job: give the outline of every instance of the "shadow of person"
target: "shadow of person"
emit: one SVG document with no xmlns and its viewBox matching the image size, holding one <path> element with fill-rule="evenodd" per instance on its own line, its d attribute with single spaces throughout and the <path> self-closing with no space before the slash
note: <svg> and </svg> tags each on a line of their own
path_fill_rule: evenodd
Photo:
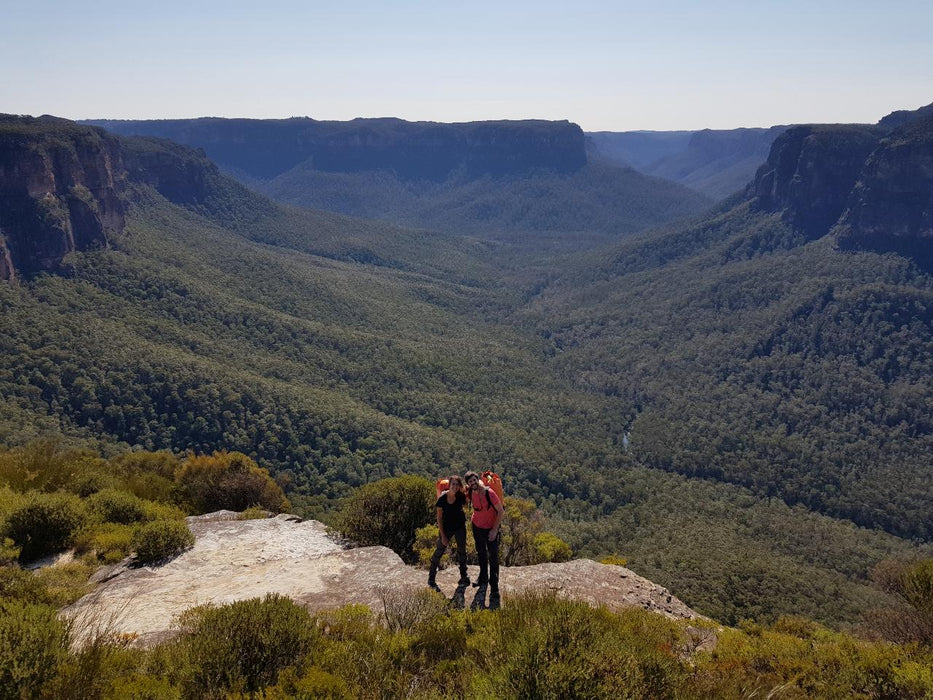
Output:
<svg viewBox="0 0 933 700">
<path fill-rule="evenodd" d="M 468 585 L 469 584 L 458 584 L 453 596 L 450 600 L 451 607 L 458 610 L 463 610 L 465 607 L 465 591 Z"/>
<path fill-rule="evenodd" d="M 487 609 L 486 602 L 486 597 L 488 589 L 488 584 L 481 584 L 477 589 L 470 607 L 472 611 Z"/>
</svg>

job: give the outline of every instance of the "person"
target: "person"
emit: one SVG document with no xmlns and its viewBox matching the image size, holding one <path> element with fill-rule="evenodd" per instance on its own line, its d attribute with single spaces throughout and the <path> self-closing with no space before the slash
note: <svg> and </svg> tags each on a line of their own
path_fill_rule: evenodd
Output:
<svg viewBox="0 0 933 700">
<path fill-rule="evenodd" d="M 432 556 L 428 582 L 429 587 L 439 591 L 436 581 L 436 574 L 442 557 L 450 544 L 452 539 L 456 540 L 457 551 L 460 573 L 459 585 L 464 586 L 470 583 L 467 571 L 466 544 L 466 520 L 463 508 L 466 502 L 462 478 L 458 475 L 454 475 L 449 478 L 448 489 L 441 494 L 436 503 L 436 516 L 439 533 L 435 550 Z"/>
<path fill-rule="evenodd" d="M 474 585 L 483 586 L 489 583 L 491 596 L 498 598 L 499 570 L 499 528 L 503 515 L 503 506 L 497 494 L 486 486 L 475 471 L 468 471 L 465 477 L 473 511 L 471 522 L 480 569 L 479 578 Z"/>
</svg>

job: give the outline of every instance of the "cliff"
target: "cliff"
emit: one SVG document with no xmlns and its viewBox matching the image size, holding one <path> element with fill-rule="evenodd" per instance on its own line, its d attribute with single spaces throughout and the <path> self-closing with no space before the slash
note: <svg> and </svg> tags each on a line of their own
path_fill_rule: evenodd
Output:
<svg viewBox="0 0 933 700">
<path fill-rule="evenodd" d="M 0 279 L 14 279 L 19 275 L 55 269 L 65 255 L 73 251 L 107 247 L 112 236 L 124 229 L 124 207 L 119 194 L 125 175 L 117 139 L 101 130 L 76 125 L 68 121 L 47 117 L 35 119 L 0 115 Z"/>
<path fill-rule="evenodd" d="M 846 125 L 803 126 L 791 128 L 774 142 L 767 161 L 758 171 L 747 192 L 758 210 L 781 213 L 781 218 L 808 241 L 832 233 L 840 249 L 851 251 L 894 252 L 910 258 L 922 268 L 933 269 L 933 117 L 928 107 L 911 113 L 898 112 L 883 119 L 875 126 Z"/>
<path fill-rule="evenodd" d="M 469 177 L 519 175 L 538 169 L 567 173 L 581 168 L 586 162 L 583 131 L 577 125 L 567 122 L 552 122 L 536 120 L 475 122 L 452 124 L 425 122 L 409 122 L 397 119 L 356 119 L 348 122 L 320 121 L 308 118 L 269 120 L 202 118 L 201 119 L 132 121 L 102 120 L 87 122 L 124 135 L 153 136 L 204 149 L 207 155 L 223 168 L 256 179 L 271 179 L 303 162 L 322 172 L 351 173 L 374 171 L 390 171 L 403 180 L 443 181 L 456 172 Z"/>
<path fill-rule="evenodd" d="M 275 593 L 288 596 L 314 610 L 360 603 L 380 612 L 385 598 L 403 596 L 426 587 L 427 572 L 405 565 L 395 553 L 384 547 L 345 548 L 333 540 L 321 523 L 285 515 L 263 520 L 236 520 L 237 513 L 223 511 L 187 519 L 196 540 L 193 548 L 162 566 L 134 568 L 127 562 L 97 575 L 98 588 L 64 611 L 67 616 L 78 620 L 78 628 L 93 629 L 91 622 L 107 621 L 113 631 L 132 637 L 140 644 L 156 643 L 172 635 L 175 617 L 188 608 L 205 603 L 221 604 Z M 590 560 L 577 560 L 566 563 L 503 568 L 501 575 L 502 605 L 508 605 L 508 596 L 531 590 L 543 590 L 615 609 L 634 606 L 658 612 L 672 618 L 691 619 L 699 616 L 665 589 L 620 566 L 603 565 Z M 438 584 L 453 606 L 487 607 L 485 588 L 457 587 L 458 571 L 452 567 L 438 573 Z M 479 569 L 471 567 L 471 576 L 475 581 Z"/>
<path fill-rule="evenodd" d="M 110 247 L 114 237 L 124 231 L 127 198 L 133 185 L 150 185 L 168 200 L 229 224 L 248 222 L 275 210 L 275 204 L 228 178 L 201 151 L 162 140 L 118 137 L 98 128 L 51 117 L 32 118 L 0 114 L 0 280 L 12 280 L 58 269 L 67 253 Z"/>
<path fill-rule="evenodd" d="M 839 247 L 848 250 L 869 250 L 877 252 L 895 252 L 913 259 L 923 268 L 933 270 L 933 112 L 902 127 L 883 140 L 864 165 L 859 181 L 850 194 L 846 211 L 836 232 Z"/>
<path fill-rule="evenodd" d="M 808 239 L 818 238 L 826 234 L 845 209 L 849 195 L 869 154 L 874 150 L 882 134 L 874 127 L 854 125 L 850 126 L 800 126 L 791 128 L 775 141 L 766 162 L 758 171 L 750 189 L 756 208 L 763 211 L 781 212 L 784 220 Z"/>
</svg>

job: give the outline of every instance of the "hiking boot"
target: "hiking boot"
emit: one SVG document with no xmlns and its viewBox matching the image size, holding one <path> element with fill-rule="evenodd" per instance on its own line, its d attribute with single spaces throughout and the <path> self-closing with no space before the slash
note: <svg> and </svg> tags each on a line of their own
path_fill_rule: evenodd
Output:
<svg viewBox="0 0 933 700">
<path fill-rule="evenodd" d="M 435 581 L 428 581 L 428 586 L 430 589 L 440 593 L 442 591 L 441 590 Z"/>
<path fill-rule="evenodd" d="M 479 587 L 488 585 L 488 579 L 485 579 L 481 578 L 471 584 L 474 587 Z"/>
<path fill-rule="evenodd" d="M 461 575 L 457 585 L 464 586 L 470 585 L 471 581 L 468 575 L 465 573 Z"/>
</svg>

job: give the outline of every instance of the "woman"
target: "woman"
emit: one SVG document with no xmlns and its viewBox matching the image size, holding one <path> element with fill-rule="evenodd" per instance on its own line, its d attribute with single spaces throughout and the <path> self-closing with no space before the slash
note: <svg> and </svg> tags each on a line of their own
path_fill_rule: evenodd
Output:
<svg viewBox="0 0 933 700">
<path fill-rule="evenodd" d="M 439 591 L 436 581 L 436 574 L 441 558 L 446 551 L 452 538 L 456 540 L 457 550 L 460 572 L 459 585 L 468 585 L 470 582 L 467 571 L 466 556 L 466 520 L 463 508 L 466 502 L 464 491 L 463 482 L 459 475 L 450 476 L 448 490 L 442 492 L 436 503 L 436 516 L 439 532 L 435 551 L 431 559 L 431 565 L 428 580 L 429 587 Z"/>
</svg>

